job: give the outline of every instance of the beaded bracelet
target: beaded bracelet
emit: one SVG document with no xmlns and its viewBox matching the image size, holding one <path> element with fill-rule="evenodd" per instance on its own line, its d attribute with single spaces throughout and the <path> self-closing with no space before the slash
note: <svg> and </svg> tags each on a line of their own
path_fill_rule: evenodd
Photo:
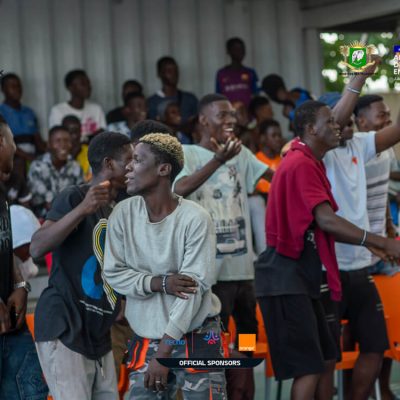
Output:
<svg viewBox="0 0 400 400">
<path fill-rule="evenodd" d="M 162 289 L 165 294 L 168 294 L 166 288 L 166 283 L 168 276 L 166 275 L 164 275 L 162 279 Z"/>
</svg>

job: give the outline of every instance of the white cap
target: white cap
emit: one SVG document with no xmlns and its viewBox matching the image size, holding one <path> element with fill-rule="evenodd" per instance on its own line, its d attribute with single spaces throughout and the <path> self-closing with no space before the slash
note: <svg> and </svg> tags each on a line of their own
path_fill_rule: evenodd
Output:
<svg viewBox="0 0 400 400">
<path fill-rule="evenodd" d="M 17 205 L 11 205 L 10 210 L 12 231 L 13 249 L 17 248 L 23 245 L 31 242 L 31 239 L 34 233 L 40 228 L 40 224 L 38 220 L 31 210 L 30 210 L 25 207 Z"/>
</svg>

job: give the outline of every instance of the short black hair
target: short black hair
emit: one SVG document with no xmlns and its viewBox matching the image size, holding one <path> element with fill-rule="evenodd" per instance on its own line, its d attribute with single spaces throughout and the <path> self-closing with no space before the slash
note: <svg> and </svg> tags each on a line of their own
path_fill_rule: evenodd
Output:
<svg viewBox="0 0 400 400">
<path fill-rule="evenodd" d="M 245 48 L 245 44 L 244 42 L 241 38 L 237 37 L 232 37 L 226 41 L 226 49 L 228 53 L 232 47 L 236 44 L 240 44 L 244 46 Z"/>
<path fill-rule="evenodd" d="M 282 88 L 286 90 L 286 87 L 282 77 L 276 74 L 272 74 L 265 76 L 262 82 L 262 88 L 265 93 L 275 102 L 279 102 L 277 95 L 278 91 Z"/>
<path fill-rule="evenodd" d="M 76 116 L 71 114 L 67 115 L 62 119 L 61 125 L 64 127 L 66 123 L 71 122 L 73 122 L 81 124 L 81 120 Z"/>
<path fill-rule="evenodd" d="M 8 80 L 15 79 L 20 80 L 19 76 L 14 73 L 8 73 L 4 75 L 3 75 L 1 79 L 1 89 L 4 89 L 4 87 Z"/>
<path fill-rule="evenodd" d="M 145 99 L 145 97 L 142 93 L 134 92 L 129 92 L 124 98 L 124 106 L 127 106 L 132 99 L 137 98 L 141 98 Z"/>
<path fill-rule="evenodd" d="M 269 100 L 266 97 L 262 96 L 256 96 L 252 98 L 249 104 L 249 112 L 254 118 L 258 108 L 262 107 L 262 106 L 270 104 Z"/>
<path fill-rule="evenodd" d="M 106 158 L 110 158 L 115 160 L 120 157 L 124 150 L 124 146 L 131 144 L 129 137 L 123 134 L 114 132 L 105 131 L 96 135 L 89 143 L 88 152 L 88 160 L 90 165 L 92 169 L 93 175 L 97 175 L 102 169 L 103 165 L 103 160 Z"/>
<path fill-rule="evenodd" d="M 161 151 L 157 148 L 154 146 L 147 143 L 143 143 L 148 145 L 151 151 L 155 156 L 155 159 L 158 164 L 167 163 L 171 164 L 171 169 L 170 180 L 171 184 L 173 183 L 175 179 L 181 171 L 183 167 L 179 165 L 175 158 L 171 155 L 165 152 Z"/>
<path fill-rule="evenodd" d="M 65 76 L 64 81 L 64 83 L 66 88 L 67 88 L 72 84 L 74 80 L 80 76 L 87 76 L 87 74 L 85 70 L 81 69 L 77 69 L 69 71 Z"/>
<path fill-rule="evenodd" d="M 370 95 L 365 95 L 360 97 L 357 102 L 354 111 L 355 116 L 358 117 L 360 113 L 361 112 L 367 108 L 373 103 L 377 102 L 382 101 L 384 100 L 382 96 L 377 95 L 373 94 L 368 94 Z"/>
<path fill-rule="evenodd" d="M 54 125 L 49 131 L 49 140 L 56 132 L 61 131 L 67 132 L 69 135 L 70 133 L 67 129 L 67 128 L 61 125 Z"/>
<path fill-rule="evenodd" d="M 152 133 L 164 133 L 169 135 L 174 136 L 173 131 L 169 127 L 164 124 L 160 122 L 148 119 L 148 120 L 141 121 L 135 124 L 131 131 L 130 137 L 132 142 L 137 142 L 141 138 L 146 135 Z"/>
<path fill-rule="evenodd" d="M 143 93 L 143 87 L 141 83 L 136 80 L 128 80 L 124 82 L 122 87 L 123 89 L 124 90 L 127 86 L 132 85 L 133 85 L 137 86 L 139 90 L 138 91 L 137 93 Z"/>
<path fill-rule="evenodd" d="M 219 94 L 210 94 L 203 96 L 200 100 L 198 106 L 198 113 L 200 114 L 204 109 L 204 108 L 213 103 L 217 101 L 229 101 L 227 97 L 223 95 Z"/>
<path fill-rule="evenodd" d="M 160 58 L 159 58 L 157 62 L 157 72 L 160 73 L 165 64 L 173 64 L 177 65 L 177 63 L 175 59 L 173 57 L 169 56 L 164 56 Z"/>
<path fill-rule="evenodd" d="M 279 122 L 273 119 L 269 119 L 262 121 L 259 126 L 259 133 L 260 135 L 267 134 L 268 129 L 271 127 L 280 127 L 280 126 Z"/>
<path fill-rule="evenodd" d="M 314 124 L 316 121 L 316 116 L 320 108 L 328 106 L 322 102 L 311 100 L 307 100 L 296 109 L 293 123 L 294 127 L 295 134 L 301 138 L 305 135 L 305 129 L 308 124 Z"/>
</svg>

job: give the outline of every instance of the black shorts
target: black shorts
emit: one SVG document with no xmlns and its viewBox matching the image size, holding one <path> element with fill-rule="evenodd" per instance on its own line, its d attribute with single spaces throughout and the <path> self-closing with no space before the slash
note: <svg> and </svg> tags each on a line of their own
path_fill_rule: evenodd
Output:
<svg viewBox="0 0 400 400">
<path fill-rule="evenodd" d="M 262 312 L 266 327 L 271 358 L 276 379 L 281 380 L 293 378 L 311 374 L 318 374 L 323 372 L 325 368 L 324 361 L 337 359 L 337 348 L 326 321 L 323 308 L 319 300 L 314 300 L 306 295 L 282 295 L 278 296 L 268 296 L 257 298 Z"/>
<path fill-rule="evenodd" d="M 337 339 L 337 332 L 340 331 L 340 320 L 347 320 L 352 339 L 359 344 L 360 353 L 382 353 L 389 348 L 389 344 L 387 336 L 386 325 L 381 300 L 372 277 L 368 272 L 368 267 L 363 269 L 352 271 L 340 271 L 342 287 L 342 300 L 337 304 L 331 300 L 329 290 L 327 290 L 326 278 L 325 273 L 323 279 L 324 282 L 321 288 L 321 299 L 326 315 L 334 318 L 334 314 L 338 313 L 334 323 L 330 324 L 332 333 L 336 338 L 336 343 L 339 343 L 340 335 Z"/>
</svg>

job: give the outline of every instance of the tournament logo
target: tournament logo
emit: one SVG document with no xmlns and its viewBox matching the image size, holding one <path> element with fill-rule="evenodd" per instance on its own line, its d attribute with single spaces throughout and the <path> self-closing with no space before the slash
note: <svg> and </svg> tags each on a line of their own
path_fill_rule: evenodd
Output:
<svg viewBox="0 0 400 400">
<path fill-rule="evenodd" d="M 355 41 L 349 44 L 351 45 L 340 46 L 340 52 L 344 58 L 342 64 L 349 68 L 352 72 L 359 73 L 363 72 L 369 66 L 373 65 L 372 54 L 376 53 L 376 49 L 374 45 L 368 45 L 359 41 Z"/>
</svg>

